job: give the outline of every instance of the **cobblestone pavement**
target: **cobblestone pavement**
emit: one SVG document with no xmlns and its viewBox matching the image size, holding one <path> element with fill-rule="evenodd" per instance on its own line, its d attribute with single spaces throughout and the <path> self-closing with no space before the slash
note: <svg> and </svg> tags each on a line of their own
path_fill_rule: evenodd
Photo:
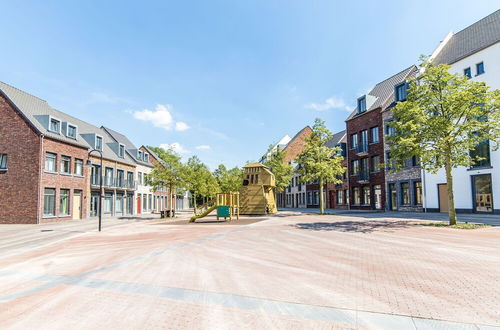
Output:
<svg viewBox="0 0 500 330">
<path fill-rule="evenodd" d="M 168 225 L 164 220 L 130 221 L 107 227 L 100 233 L 91 230 L 49 242 L 41 241 L 38 247 L 32 239 L 34 232 L 29 233 L 30 249 L 19 250 L 24 231 L 30 231 L 32 227 L 22 227 L 17 234 L 10 230 L 10 240 L 20 239 L 18 244 L 12 244 L 12 254 L 6 244 L 0 256 L 0 329 L 330 329 L 492 329 L 500 325 L 500 227 L 465 230 L 421 226 L 419 221 L 343 215 L 307 215 L 297 212 L 281 212 L 265 221 L 239 225 Z M 8 231 L 0 226 L 0 236 Z"/>
</svg>

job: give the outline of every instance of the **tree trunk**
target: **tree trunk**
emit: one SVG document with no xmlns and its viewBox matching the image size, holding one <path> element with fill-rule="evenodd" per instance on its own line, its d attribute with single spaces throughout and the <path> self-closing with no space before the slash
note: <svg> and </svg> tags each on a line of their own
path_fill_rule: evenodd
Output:
<svg viewBox="0 0 500 330">
<path fill-rule="evenodd" d="M 450 225 L 454 225 L 457 223 L 455 206 L 454 203 L 453 182 L 452 169 L 449 153 L 447 153 L 445 157 L 445 167 L 447 183 L 448 198 L 449 210 L 449 223 Z"/>
<path fill-rule="evenodd" d="M 197 215 L 196 210 L 197 210 L 196 195 L 195 193 L 191 194 L 193 195 L 193 200 L 194 214 Z"/>
<path fill-rule="evenodd" d="M 323 178 L 320 178 L 319 183 L 319 187 L 320 201 L 319 199 L 320 205 L 320 214 L 324 214 L 325 207 L 324 206 L 323 189 L 324 189 L 323 184 Z"/>
<path fill-rule="evenodd" d="M 172 217 L 173 216 L 172 212 L 173 208 L 172 206 L 173 200 L 173 188 L 171 184 L 170 189 L 170 195 L 169 193 L 170 197 L 169 210 L 169 217 Z"/>
</svg>

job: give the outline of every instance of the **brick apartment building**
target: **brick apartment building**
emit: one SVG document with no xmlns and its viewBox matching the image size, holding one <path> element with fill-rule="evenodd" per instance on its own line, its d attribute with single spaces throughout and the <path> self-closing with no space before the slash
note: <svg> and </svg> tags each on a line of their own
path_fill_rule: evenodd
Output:
<svg viewBox="0 0 500 330">
<path fill-rule="evenodd" d="M 297 172 L 298 166 L 295 162 L 296 159 L 304 149 L 305 143 L 305 139 L 313 132 L 310 126 L 306 126 L 293 137 L 283 150 L 285 153 L 284 162 L 293 165 L 295 169 L 290 186 L 286 188 L 284 192 L 277 194 L 277 203 L 278 207 L 286 207 L 299 208 L 306 207 L 306 184 L 301 182 L 300 181 L 300 176 Z"/>
<path fill-rule="evenodd" d="M 342 183 L 336 184 L 332 182 L 328 182 L 326 186 L 327 195 L 326 204 L 327 208 L 342 209 L 348 209 L 349 199 L 348 177 L 347 162 L 347 138 L 346 131 L 344 130 L 333 135 L 332 139 L 329 140 L 326 145 L 331 148 L 338 147 L 341 149 L 340 153 L 343 158 L 342 164 L 345 169 L 345 171 L 342 177 Z"/>
<path fill-rule="evenodd" d="M 81 219 L 97 215 L 99 204 L 100 159 L 96 151 L 88 158 L 89 150 L 96 149 L 103 153 L 103 184 L 105 192 L 103 202 L 103 216 L 134 214 L 133 205 L 135 189 L 134 175 L 136 165 L 119 144 L 109 138 L 104 130 L 54 109 L 45 101 L 0 81 L 0 108 L 2 120 L 0 150 L 8 165 L 0 173 L 0 223 L 38 223 L 58 220 Z M 92 166 L 86 166 L 88 159 Z"/>
<path fill-rule="evenodd" d="M 395 85 L 392 101 L 382 112 L 382 118 L 384 125 L 384 145 L 386 164 L 385 168 L 386 190 L 386 210 L 397 211 L 407 211 L 422 212 L 423 191 L 421 169 L 418 158 L 414 157 L 405 161 L 401 170 L 397 171 L 393 171 L 389 146 L 385 137 L 393 132 L 387 125 L 393 118 L 391 109 L 395 106 L 397 102 L 403 102 L 406 100 L 408 85 L 406 80 L 416 75 L 418 70 L 416 66 L 412 66 L 409 71 L 405 80 Z"/>
<path fill-rule="evenodd" d="M 414 66 L 412 66 L 375 85 L 369 93 L 358 98 L 357 106 L 346 121 L 348 145 L 348 168 L 350 196 L 349 201 L 351 209 L 378 210 L 383 210 L 386 204 L 385 170 L 383 165 L 385 161 L 384 138 L 382 111 L 393 103 L 395 86 L 405 81 L 410 74 L 414 70 Z"/>
</svg>

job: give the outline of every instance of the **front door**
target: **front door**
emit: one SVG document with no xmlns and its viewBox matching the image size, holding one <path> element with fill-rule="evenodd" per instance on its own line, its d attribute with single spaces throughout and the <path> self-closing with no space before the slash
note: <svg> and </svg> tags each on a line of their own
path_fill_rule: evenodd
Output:
<svg viewBox="0 0 500 330">
<path fill-rule="evenodd" d="M 448 193 L 447 184 L 438 184 L 439 205 L 440 212 L 445 212 L 443 213 L 449 212 L 448 195 Z"/>
<path fill-rule="evenodd" d="M 137 198 L 137 214 L 141 214 L 141 198 L 140 193 Z"/>
<path fill-rule="evenodd" d="M 374 188 L 374 201 L 375 209 L 381 209 L 382 207 L 382 198 L 381 200 L 382 195 L 381 186 L 379 185 L 375 185 Z"/>
<path fill-rule="evenodd" d="M 98 215 L 99 209 L 99 192 L 91 192 L 90 209 L 90 215 L 91 217 L 95 217 Z"/>
<path fill-rule="evenodd" d="M 396 185 L 392 183 L 393 184 L 389 184 L 389 193 L 390 203 L 389 208 L 394 211 L 397 210 L 397 196 Z"/>
<path fill-rule="evenodd" d="M 493 200 L 492 191 L 491 174 L 485 174 L 481 175 L 472 176 L 473 192 L 473 198 L 474 212 L 478 212 L 493 213 Z"/>
<path fill-rule="evenodd" d="M 72 211 L 73 219 L 81 219 L 81 199 L 82 195 L 81 191 L 75 191 L 73 195 L 73 206 Z"/>
</svg>

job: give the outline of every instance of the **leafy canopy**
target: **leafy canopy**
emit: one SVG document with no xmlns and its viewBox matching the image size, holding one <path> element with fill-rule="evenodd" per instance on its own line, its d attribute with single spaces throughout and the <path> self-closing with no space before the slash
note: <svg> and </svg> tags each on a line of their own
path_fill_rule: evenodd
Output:
<svg viewBox="0 0 500 330">
<path fill-rule="evenodd" d="M 236 167 L 232 168 L 233 169 L 228 170 L 224 164 L 220 164 L 213 174 L 216 180 L 221 191 L 225 193 L 232 192 L 238 192 L 242 184 L 242 178 L 243 172 L 240 168 Z"/>
<path fill-rule="evenodd" d="M 398 102 L 393 109 L 394 120 L 387 124 L 395 130 L 394 136 L 388 136 L 388 142 L 391 149 L 391 158 L 395 160 L 395 169 L 400 169 L 404 160 L 414 156 L 419 156 L 423 168 L 434 173 L 446 166 L 447 161 L 451 167 L 465 166 L 469 167 L 481 159 L 470 152 L 482 141 L 488 139 L 495 142 L 497 149 L 500 135 L 500 90 L 492 90 L 483 82 L 475 81 L 462 74 L 453 74 L 449 72 L 450 66 L 442 64 L 437 66 L 426 60 L 421 66 L 423 71 L 418 77 L 409 79 L 409 88 L 406 102 Z"/>
<path fill-rule="evenodd" d="M 264 165 L 268 166 L 270 170 L 275 176 L 276 190 L 278 192 L 283 192 L 287 186 L 289 186 L 292 179 L 293 173 L 293 166 L 285 163 L 284 159 L 286 152 L 282 150 L 278 147 L 271 145 L 268 150 L 266 159 Z"/>
</svg>

